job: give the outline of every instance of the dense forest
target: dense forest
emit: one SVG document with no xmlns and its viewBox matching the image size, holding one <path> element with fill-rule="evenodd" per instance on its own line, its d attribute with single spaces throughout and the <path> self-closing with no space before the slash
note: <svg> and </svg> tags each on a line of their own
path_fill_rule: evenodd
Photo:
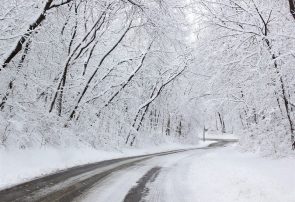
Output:
<svg viewBox="0 0 295 202">
<path fill-rule="evenodd" d="M 0 144 L 2 149 L 16 148 L 21 149 L 50 146 L 63 148 L 71 145 L 98 148 L 143 147 L 147 145 L 158 145 L 165 142 L 196 143 L 204 128 L 211 133 L 231 133 L 239 135 L 241 148 L 269 154 L 279 153 L 284 154 L 291 152 L 295 129 L 295 67 L 295 36 L 295 8 L 293 0 L 149 0 L 2 0 L 0 8 Z"/>
</svg>

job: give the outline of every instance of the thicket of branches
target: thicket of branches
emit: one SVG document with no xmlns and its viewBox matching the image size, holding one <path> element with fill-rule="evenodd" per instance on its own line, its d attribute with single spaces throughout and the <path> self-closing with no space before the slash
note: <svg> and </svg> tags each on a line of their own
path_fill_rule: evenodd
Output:
<svg viewBox="0 0 295 202">
<path fill-rule="evenodd" d="M 294 141 L 295 96 L 294 67 L 295 23 L 294 0 L 192 0 L 188 1 L 176 0 L 102 0 L 3 0 L 0 10 L 0 142 L 3 147 L 18 147 L 23 148 L 39 145 L 52 145 L 85 144 L 95 147 L 110 146 L 157 144 L 166 140 L 191 142 L 197 140 L 196 129 L 205 127 L 214 132 L 240 134 L 242 146 L 270 154 L 289 151 Z"/>
<path fill-rule="evenodd" d="M 199 72 L 202 68 L 210 76 L 209 85 L 205 85 L 206 89 L 203 93 L 207 95 L 203 102 L 208 104 L 208 119 L 211 120 L 210 127 L 223 132 L 230 132 L 239 133 L 241 137 L 240 143 L 246 148 L 259 150 L 267 154 L 272 153 L 280 153 L 291 150 L 291 146 L 294 141 L 294 111 L 295 107 L 294 80 L 295 71 L 294 66 L 295 59 L 294 54 L 294 47 L 295 41 L 294 34 L 295 30 L 294 11 L 294 2 L 283 0 L 274 1 L 254 0 L 198 0 L 199 7 L 195 10 L 199 23 L 198 37 L 203 41 L 199 46 L 203 48 L 198 50 L 198 54 L 204 57 L 199 63 Z"/>
<path fill-rule="evenodd" d="M 4 147 L 24 148 L 41 145 L 76 145 L 85 144 L 93 147 L 129 145 L 156 144 L 168 139 L 172 141 L 189 141 L 198 139 L 191 134 L 195 126 L 190 123 L 192 114 L 184 103 L 188 96 L 185 76 L 192 61 L 191 50 L 187 47 L 188 36 L 184 2 L 176 0 L 171 1 L 95 0 L 5 0 L 1 2 L 0 13 L 0 144 Z"/>
</svg>

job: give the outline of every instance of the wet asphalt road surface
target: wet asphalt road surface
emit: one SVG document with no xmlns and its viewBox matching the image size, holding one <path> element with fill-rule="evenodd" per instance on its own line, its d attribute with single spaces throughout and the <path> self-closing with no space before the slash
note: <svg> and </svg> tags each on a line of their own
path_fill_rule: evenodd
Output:
<svg viewBox="0 0 295 202">
<path fill-rule="evenodd" d="M 211 149 L 224 146 L 235 141 L 233 140 L 218 140 L 218 142 L 212 144 L 207 147 L 203 148 L 189 149 L 177 150 L 133 157 L 129 157 L 110 160 L 75 167 L 65 170 L 43 177 L 0 191 L 0 201 L 5 202 L 69 202 L 73 200 L 113 173 L 133 166 L 138 163 L 155 157 L 161 156 L 194 150 L 202 150 Z M 128 193 L 125 197 L 124 202 L 138 202 L 146 195 L 148 191 L 145 185 L 149 182 L 153 182 L 161 170 L 161 167 L 155 167 L 151 169 L 140 178 L 136 186 L 130 189 Z"/>
</svg>

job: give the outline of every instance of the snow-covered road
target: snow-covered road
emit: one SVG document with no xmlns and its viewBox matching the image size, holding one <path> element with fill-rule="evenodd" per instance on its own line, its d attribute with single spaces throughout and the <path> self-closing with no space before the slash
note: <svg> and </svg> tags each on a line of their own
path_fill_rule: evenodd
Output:
<svg viewBox="0 0 295 202">
<path fill-rule="evenodd" d="M 44 201 L 48 202 L 57 201 L 66 202 L 70 201 L 81 202 L 138 202 L 142 201 L 159 202 L 270 202 L 295 202 L 295 175 L 294 171 L 295 163 L 294 158 L 277 159 L 263 158 L 253 154 L 239 152 L 235 144 L 227 144 L 224 140 L 204 148 L 166 152 L 148 155 L 111 160 L 74 168 L 26 183 L 0 192 L 0 201 Z"/>
<path fill-rule="evenodd" d="M 222 148 L 217 148 L 210 150 L 200 150 L 174 154 L 167 156 L 157 157 L 139 163 L 113 174 L 81 196 L 75 201 L 92 202 L 136 202 L 140 201 L 161 202 L 264 202 L 295 202 L 295 175 L 294 171 L 295 165 L 294 159 L 272 159 L 262 158 L 252 154 L 247 154 L 239 152 L 233 145 Z"/>
</svg>

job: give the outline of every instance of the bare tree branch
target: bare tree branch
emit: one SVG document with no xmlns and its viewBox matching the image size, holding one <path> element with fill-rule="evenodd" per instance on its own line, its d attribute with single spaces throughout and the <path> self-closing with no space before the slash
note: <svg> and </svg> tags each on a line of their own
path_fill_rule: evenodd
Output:
<svg viewBox="0 0 295 202">
<path fill-rule="evenodd" d="M 82 99 L 85 95 L 88 89 L 90 84 L 96 75 L 99 69 L 107 57 L 112 53 L 125 37 L 131 28 L 132 21 L 131 21 L 128 26 L 127 28 L 119 39 L 105 55 L 103 56 L 94 72 L 93 72 L 91 76 L 88 80 L 82 92 L 79 97 L 77 102 L 71 114 L 70 115 L 70 121 L 75 115 L 77 110 Z"/>
<path fill-rule="evenodd" d="M 29 37 L 34 31 L 38 27 L 39 27 L 44 20 L 45 20 L 47 13 L 47 11 L 51 9 L 51 5 L 53 1 L 54 0 L 47 0 L 41 12 L 34 22 L 30 25 L 26 32 L 20 38 L 15 44 L 11 51 L 9 52 L 3 60 L 4 61 L 0 61 L 0 71 L 6 67 L 11 61 L 23 48 L 23 46 Z M 60 6 L 70 2 L 69 0 L 59 5 Z M 56 5 L 57 8 L 58 5 Z"/>
</svg>

